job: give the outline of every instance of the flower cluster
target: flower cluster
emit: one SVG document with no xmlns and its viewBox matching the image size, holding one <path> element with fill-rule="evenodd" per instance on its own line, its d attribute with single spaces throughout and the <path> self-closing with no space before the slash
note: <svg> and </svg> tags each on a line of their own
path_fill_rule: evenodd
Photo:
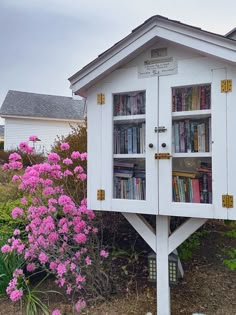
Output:
<svg viewBox="0 0 236 315">
<path fill-rule="evenodd" d="M 77 183 L 85 181 L 86 177 L 83 167 L 79 165 L 79 161 L 83 161 L 87 159 L 87 154 L 75 151 L 63 161 L 57 153 L 50 153 L 47 159 L 44 163 L 28 166 L 22 174 L 14 175 L 12 180 L 19 183 L 19 189 L 24 191 L 26 195 L 21 200 L 22 206 L 12 209 L 12 217 L 15 219 L 22 217 L 26 220 L 25 232 L 27 233 L 27 240 L 23 241 L 19 230 L 15 230 L 12 237 L 8 241 L 0 250 L 4 253 L 16 251 L 19 254 L 23 254 L 26 262 L 26 271 L 33 272 L 38 268 L 46 270 L 47 272 L 56 276 L 56 282 L 59 287 L 63 287 L 68 295 L 75 291 L 81 291 L 86 282 L 86 276 L 82 270 L 89 268 L 93 261 L 88 245 L 89 241 L 97 232 L 97 228 L 93 227 L 94 212 L 88 209 L 85 197 L 81 200 L 80 204 L 76 204 L 72 197 L 66 193 L 61 181 L 69 176 Z M 7 291 L 12 301 L 18 301 L 23 295 L 23 290 L 17 287 L 17 277 L 21 276 L 20 271 L 16 271 L 14 276 L 8 287 Z M 9 163 L 3 166 L 3 170 L 13 169 L 18 170 L 21 157 L 16 152 L 9 156 Z M 86 307 L 86 302 L 81 298 L 76 304 L 75 308 L 77 312 Z M 24 152 L 32 153 L 28 145 L 23 141 L 19 148 Z M 101 258 L 106 258 L 109 254 L 104 250 L 96 249 Z M 68 143 L 61 143 L 61 150 L 65 151 L 70 148 Z M 54 310 L 54 315 L 60 314 L 60 310 Z M 36 136 L 33 137 L 31 141 L 36 141 Z"/>
</svg>

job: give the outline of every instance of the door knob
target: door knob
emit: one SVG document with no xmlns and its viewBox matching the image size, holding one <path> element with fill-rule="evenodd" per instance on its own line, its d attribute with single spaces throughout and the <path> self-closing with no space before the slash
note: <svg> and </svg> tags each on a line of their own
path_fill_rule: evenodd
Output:
<svg viewBox="0 0 236 315">
<path fill-rule="evenodd" d="M 153 144 L 151 142 L 149 145 L 149 148 L 153 148 Z"/>
<path fill-rule="evenodd" d="M 166 143 L 162 143 L 161 145 L 164 149 L 166 147 Z"/>
</svg>

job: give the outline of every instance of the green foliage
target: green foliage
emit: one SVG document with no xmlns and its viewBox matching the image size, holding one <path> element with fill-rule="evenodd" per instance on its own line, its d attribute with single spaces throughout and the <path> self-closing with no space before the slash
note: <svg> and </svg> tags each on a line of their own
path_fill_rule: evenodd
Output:
<svg viewBox="0 0 236 315">
<path fill-rule="evenodd" d="M 0 150 L 4 150 L 4 141 L 0 141 Z"/>
<path fill-rule="evenodd" d="M 224 234 L 227 236 L 232 238 L 236 238 L 236 230 L 230 230 L 232 231 L 228 231 Z"/>
<path fill-rule="evenodd" d="M 235 248 L 231 248 L 231 249 L 227 251 L 229 258 L 225 259 L 223 264 L 231 270 L 236 270 L 236 250 Z M 236 223 L 234 221 L 230 221 L 228 225 L 232 226 L 233 229 L 225 233 L 226 236 L 232 238 L 236 238 L 236 228 L 235 230 Z"/>
<path fill-rule="evenodd" d="M 19 267 L 23 266 L 24 259 L 22 255 L 18 255 L 14 253 L 10 253 L 4 254 L 0 251 L 0 296 L 2 296 L 6 294 L 6 289 L 8 285 L 12 278 L 12 275 L 16 268 L 21 268 Z M 7 239 L 6 237 L 2 237 L 0 240 L 0 248 L 6 243 Z"/>
<path fill-rule="evenodd" d="M 41 296 L 44 295 L 48 298 L 48 294 L 51 293 L 55 293 L 62 294 L 57 291 L 51 290 L 41 291 L 43 290 L 38 290 L 38 287 L 48 278 L 47 274 L 35 287 L 31 288 L 31 286 L 27 283 L 29 283 L 29 279 L 24 279 L 25 294 L 24 295 L 24 303 L 26 307 L 26 315 L 38 315 L 39 313 L 43 315 L 49 315 L 48 307 L 42 300 Z"/>
<path fill-rule="evenodd" d="M 25 223 L 24 219 L 19 218 L 16 220 L 12 218 L 11 213 L 14 207 L 21 207 L 21 203 L 19 199 L 14 201 L 9 201 L 4 203 L 0 203 L 0 237 L 2 238 L 9 237 L 16 228 L 22 231 L 23 233 L 24 229 Z"/>
<path fill-rule="evenodd" d="M 230 259 L 225 259 L 224 262 L 225 266 L 226 266 L 231 270 L 236 270 L 236 249 L 229 249 L 231 250 L 227 251 L 228 256 L 229 254 Z"/>
<path fill-rule="evenodd" d="M 192 258 L 193 252 L 200 247 L 201 243 L 201 239 L 209 233 L 208 231 L 204 230 L 196 232 L 189 238 L 178 247 L 178 251 L 180 259 L 184 261 L 188 260 L 188 259 Z"/>
<path fill-rule="evenodd" d="M 87 152 L 87 126 L 85 121 L 85 125 L 75 127 L 71 126 L 71 133 L 68 134 L 70 135 L 58 137 L 58 139 L 52 148 L 52 151 L 60 155 L 62 160 L 66 158 L 71 155 L 71 153 L 75 151 L 79 151 L 80 153 Z M 81 199 L 85 198 L 87 190 L 86 180 L 83 182 L 81 181 L 75 185 L 75 181 L 68 178 L 66 184 L 63 180 L 64 189 L 69 192 L 69 195 L 73 198 L 76 203 L 79 203 Z M 87 161 L 83 161 L 79 160 L 78 165 L 82 166 L 86 174 L 87 172 Z M 65 151 L 61 150 L 60 145 L 65 142 L 70 145 L 70 149 Z M 64 167 L 72 171 L 75 166 L 75 162 L 71 167 L 66 166 Z"/>
</svg>

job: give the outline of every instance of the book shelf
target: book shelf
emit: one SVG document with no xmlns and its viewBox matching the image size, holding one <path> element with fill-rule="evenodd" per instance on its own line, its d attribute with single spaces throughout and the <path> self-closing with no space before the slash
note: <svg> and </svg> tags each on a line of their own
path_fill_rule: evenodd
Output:
<svg viewBox="0 0 236 315">
<path fill-rule="evenodd" d="M 138 91 L 113 95 L 113 198 L 118 199 L 145 200 L 146 196 L 146 183 L 145 150 L 145 145 L 146 123 L 145 119 L 146 103 L 146 96 L 144 91 Z"/>
<path fill-rule="evenodd" d="M 212 203 L 212 180 L 211 131 L 211 84 L 205 84 L 201 85 L 197 85 L 181 87 L 172 87 L 172 150 L 173 154 L 172 165 L 172 194 L 173 202 L 197 203 Z"/>
</svg>

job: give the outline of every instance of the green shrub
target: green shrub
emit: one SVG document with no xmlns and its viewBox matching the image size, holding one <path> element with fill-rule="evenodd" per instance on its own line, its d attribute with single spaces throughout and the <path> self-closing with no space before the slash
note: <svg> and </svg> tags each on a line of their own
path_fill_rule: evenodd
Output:
<svg viewBox="0 0 236 315">
<path fill-rule="evenodd" d="M 202 238 L 209 233 L 208 231 L 204 230 L 196 232 L 189 238 L 185 241 L 178 247 L 178 251 L 180 259 L 184 261 L 188 260 L 188 259 L 192 258 L 193 252 L 200 247 Z"/>
<path fill-rule="evenodd" d="M 4 141 L 0 141 L 0 150 L 4 150 Z"/>
<path fill-rule="evenodd" d="M 18 255 L 14 253 L 3 254 L 0 250 L 0 297 L 6 294 L 6 289 L 13 276 L 12 275 L 16 268 L 20 268 L 23 264 L 24 259 L 22 255 Z M 4 238 L 0 238 L 0 249 L 7 241 L 7 237 L 2 237 Z"/>
<path fill-rule="evenodd" d="M 12 218 L 11 213 L 13 209 L 13 208 L 22 206 L 20 200 L 16 200 L 14 201 L 9 201 L 4 203 L 0 203 L 0 238 L 5 238 L 11 236 L 13 232 L 16 228 L 24 232 L 25 223 L 24 219 L 19 219 L 19 218 L 16 220 Z"/>
</svg>

